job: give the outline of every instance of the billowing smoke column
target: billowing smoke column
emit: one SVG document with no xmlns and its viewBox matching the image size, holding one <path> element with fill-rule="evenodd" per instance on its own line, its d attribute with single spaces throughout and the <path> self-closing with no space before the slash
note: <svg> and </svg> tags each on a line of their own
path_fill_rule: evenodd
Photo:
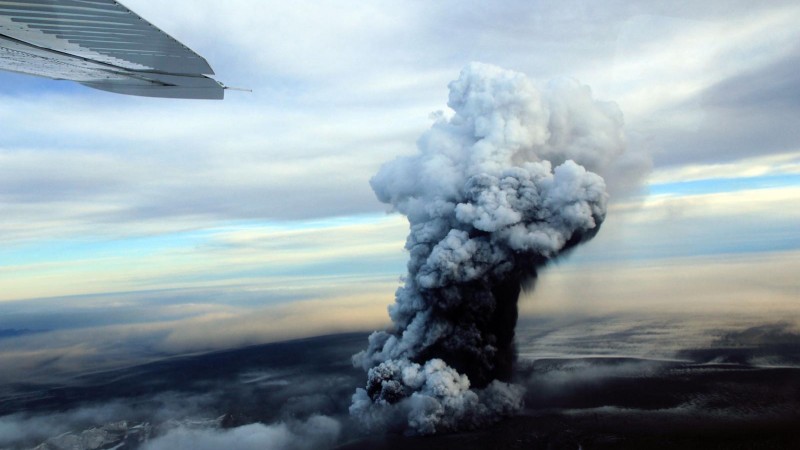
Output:
<svg viewBox="0 0 800 450">
<path fill-rule="evenodd" d="M 399 158 L 383 166 L 370 182 L 379 199 L 408 217 L 411 229 L 405 245 L 410 254 L 407 277 L 389 311 L 394 327 L 389 331 L 372 333 L 367 350 L 354 356 L 354 363 L 368 371 L 367 388 L 356 390 L 350 412 L 367 425 L 397 425 L 399 420 L 409 431 L 424 434 L 475 427 L 515 412 L 522 408 L 522 388 L 509 383 L 515 358 L 514 329 L 517 319 L 517 302 L 522 284 L 536 276 L 537 270 L 550 259 L 595 235 L 605 216 L 607 197 L 604 180 L 590 169 L 601 173 L 623 151 L 622 116 L 615 104 L 593 101 L 589 88 L 571 80 L 560 80 L 541 90 L 522 74 L 478 63 L 468 65 L 451 85 L 448 106 L 456 113 L 449 119 L 441 115 L 432 128 L 419 139 L 417 155 Z"/>
</svg>

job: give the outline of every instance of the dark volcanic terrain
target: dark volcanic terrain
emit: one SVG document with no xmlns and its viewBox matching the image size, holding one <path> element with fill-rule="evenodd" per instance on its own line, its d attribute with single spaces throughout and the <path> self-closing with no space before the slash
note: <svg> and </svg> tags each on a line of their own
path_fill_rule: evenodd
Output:
<svg viewBox="0 0 800 450">
<path fill-rule="evenodd" d="M 340 450 L 383 449 L 722 449 L 800 449 L 800 370 L 793 368 L 755 368 L 746 366 L 661 362 L 614 358 L 538 361 L 517 372 L 521 380 L 527 380 L 526 414 L 499 423 L 488 429 L 471 432 L 429 437 L 388 437 L 367 439 L 341 446 Z"/>
<path fill-rule="evenodd" d="M 89 374 L 49 386 L 20 383 L 0 388 L 0 448 L 30 448 L 49 441 L 43 448 L 59 448 L 57 436 L 102 428 L 117 430 L 120 436 L 97 448 L 133 448 L 175 425 L 229 429 L 256 422 L 267 424 L 305 420 L 316 414 L 336 418 L 343 426 L 337 449 L 606 449 L 610 448 L 651 449 L 755 449 L 800 448 L 800 371 L 794 363 L 799 351 L 795 336 L 780 335 L 779 344 L 759 341 L 748 346 L 724 336 L 705 348 L 684 349 L 672 359 L 579 354 L 533 358 L 523 353 L 515 371 L 515 382 L 527 388 L 525 413 L 485 429 L 433 436 L 367 435 L 348 418 L 347 410 L 353 390 L 365 383 L 364 373 L 350 365 L 350 356 L 364 347 L 366 334 L 360 332 L 292 341 L 170 359 L 108 372 Z M 3 435 L 3 426 L 40 427 L 15 439 Z M 784 361 L 767 367 L 754 361 Z M 42 423 L 50 424 L 52 431 L 40 428 Z M 546 339 L 539 333 L 536 342 Z"/>
</svg>

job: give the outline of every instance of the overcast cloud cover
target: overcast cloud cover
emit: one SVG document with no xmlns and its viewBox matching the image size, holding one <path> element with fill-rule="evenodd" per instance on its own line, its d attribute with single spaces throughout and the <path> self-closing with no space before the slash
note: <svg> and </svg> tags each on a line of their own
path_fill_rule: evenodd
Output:
<svg viewBox="0 0 800 450">
<path fill-rule="evenodd" d="M 624 115 L 628 159 L 605 177 L 611 195 L 607 220 L 597 238 L 543 277 L 541 296 L 521 305 L 523 313 L 638 309 L 726 300 L 727 308 L 798 319 L 796 274 L 800 268 L 800 136 L 796 122 L 800 112 L 800 84 L 794 70 L 800 58 L 800 7 L 794 2 L 588 2 L 533 3 L 528 1 L 472 2 L 379 1 L 362 4 L 340 1 L 126 1 L 126 5 L 207 58 L 224 84 L 253 89 L 253 93 L 228 91 L 223 102 L 193 102 L 118 96 L 67 83 L 3 73 L 0 77 L 0 365 L 3 379 L 123 364 L 154 357 L 350 329 L 373 329 L 388 321 L 385 310 L 404 270 L 403 240 L 408 226 L 401 217 L 387 215 L 367 183 L 383 162 L 416 152 L 415 140 L 441 114 L 447 117 L 447 85 L 468 62 L 479 61 L 514 70 L 541 82 L 570 76 L 591 87 L 594 99 L 615 101 Z M 696 291 L 670 291 L 676 280 L 686 280 Z M 303 315 L 312 317 L 303 328 L 291 319 Z M 642 176 L 650 180 L 645 189 L 634 189 Z M 607 272 L 600 284 L 597 267 Z"/>
</svg>

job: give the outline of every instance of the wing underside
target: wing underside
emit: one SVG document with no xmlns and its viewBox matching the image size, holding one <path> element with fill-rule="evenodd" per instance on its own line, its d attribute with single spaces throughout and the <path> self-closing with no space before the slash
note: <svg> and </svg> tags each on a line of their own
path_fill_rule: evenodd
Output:
<svg viewBox="0 0 800 450">
<path fill-rule="evenodd" d="M 214 73 L 206 60 L 176 40 L 114 0 L 0 0 L 0 69 L 51 78 L 75 81 L 93 88 L 124 94 L 155 97 L 210 99 L 223 99 L 224 86 L 208 76 Z"/>
</svg>

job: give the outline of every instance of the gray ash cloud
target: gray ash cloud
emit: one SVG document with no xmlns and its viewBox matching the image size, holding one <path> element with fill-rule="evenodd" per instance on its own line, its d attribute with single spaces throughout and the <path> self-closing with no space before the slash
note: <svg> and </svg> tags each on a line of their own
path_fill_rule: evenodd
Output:
<svg viewBox="0 0 800 450">
<path fill-rule="evenodd" d="M 595 236 L 605 217 L 608 196 L 602 174 L 616 173 L 625 149 L 622 114 L 614 103 L 595 101 L 589 88 L 571 79 L 559 80 L 540 87 L 522 74 L 475 62 L 462 70 L 460 78 L 449 85 L 451 116 L 440 114 L 433 127 L 418 140 L 419 153 L 386 163 L 370 182 L 378 198 L 409 219 L 410 231 L 406 244 L 410 257 L 404 285 L 397 290 L 395 304 L 390 307 L 393 329 L 372 333 L 367 349 L 354 357 L 354 363 L 368 372 L 367 388 L 356 390 L 350 412 L 367 425 L 397 427 L 422 434 L 476 427 L 514 413 L 522 407 L 523 389 L 510 383 L 515 356 L 514 341 L 518 298 L 523 285 L 536 277 L 538 269 L 567 250 Z"/>
</svg>

